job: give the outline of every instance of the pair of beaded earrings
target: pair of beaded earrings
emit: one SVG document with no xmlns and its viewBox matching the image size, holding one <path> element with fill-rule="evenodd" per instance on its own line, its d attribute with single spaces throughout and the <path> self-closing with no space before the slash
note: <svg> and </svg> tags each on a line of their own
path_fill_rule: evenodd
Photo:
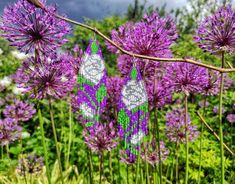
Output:
<svg viewBox="0 0 235 184">
<path fill-rule="evenodd" d="M 144 137 L 147 133 L 148 111 L 148 99 L 145 87 L 144 82 L 138 69 L 135 63 L 126 79 L 124 86 L 121 93 L 121 98 L 119 104 L 118 120 L 119 126 L 119 130 L 123 143 L 124 147 L 129 155 L 137 155 L 139 152 L 140 144 Z M 105 65 L 103 60 L 102 53 L 97 40 L 91 40 L 84 54 L 78 76 L 78 104 L 80 108 L 80 111 L 85 121 L 86 127 L 92 128 L 96 124 L 99 122 L 99 118 L 103 111 L 105 107 L 106 103 L 106 95 L 107 91 L 106 86 L 106 72 Z"/>
</svg>

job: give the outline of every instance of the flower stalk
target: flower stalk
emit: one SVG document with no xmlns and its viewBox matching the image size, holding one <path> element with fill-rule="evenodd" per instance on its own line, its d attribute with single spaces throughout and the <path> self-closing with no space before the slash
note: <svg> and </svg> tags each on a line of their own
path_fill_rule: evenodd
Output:
<svg viewBox="0 0 235 184">
<path fill-rule="evenodd" d="M 224 177 L 225 173 L 224 162 L 224 154 L 223 137 L 223 131 L 222 116 L 223 100 L 223 96 L 224 80 L 224 73 L 221 73 L 220 85 L 219 98 L 219 129 L 220 145 L 220 151 L 221 167 L 221 184 L 224 184 Z M 222 68 L 224 68 L 224 50 L 221 55 Z"/>
<path fill-rule="evenodd" d="M 187 119 L 188 111 L 188 101 L 186 93 L 185 96 L 185 137 L 186 141 L 185 139 L 186 145 L 186 163 L 185 178 L 185 184 L 189 183 L 188 182 L 188 178 L 189 164 L 189 148 L 188 133 L 188 117 Z"/>
<path fill-rule="evenodd" d="M 43 124 L 44 124 L 41 112 L 41 108 L 40 110 L 39 106 L 38 104 L 38 116 L 40 124 L 40 128 L 41 132 L 42 142 L 44 154 L 46 168 L 46 172 L 48 181 L 49 184 L 51 184 L 51 177 L 49 165 L 48 158 L 48 154 L 46 153 L 48 153 L 46 144 L 45 140 L 45 136 Z"/>
<path fill-rule="evenodd" d="M 64 180 L 61 161 L 60 155 L 60 151 L 58 143 L 56 130 L 54 121 L 54 117 L 51 101 L 51 99 L 49 99 L 49 108 L 51 121 L 53 133 L 55 142 L 56 148 L 57 157 L 59 166 L 60 176 L 62 184 L 64 184 Z"/>
</svg>

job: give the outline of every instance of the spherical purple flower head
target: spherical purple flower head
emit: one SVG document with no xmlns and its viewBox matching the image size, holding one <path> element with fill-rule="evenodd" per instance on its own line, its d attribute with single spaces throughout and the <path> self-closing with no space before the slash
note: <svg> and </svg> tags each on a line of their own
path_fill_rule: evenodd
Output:
<svg viewBox="0 0 235 184">
<path fill-rule="evenodd" d="M 235 114 L 229 114 L 229 116 L 228 114 L 226 118 L 228 122 L 233 123 L 235 122 Z"/>
<path fill-rule="evenodd" d="M 219 72 L 215 71 L 206 70 L 205 83 L 203 83 L 203 89 L 201 93 L 206 96 L 210 96 L 217 95 L 219 92 L 220 80 L 220 76 Z"/>
<path fill-rule="evenodd" d="M 18 79 L 17 81 L 18 87 L 25 89 L 25 92 L 30 92 L 30 97 L 40 99 L 46 98 L 50 97 L 61 98 L 67 95 L 69 91 L 70 91 L 74 88 L 76 81 L 75 74 L 74 76 L 74 71 L 70 64 L 63 60 L 63 57 L 56 57 L 52 58 L 46 57 L 36 58 L 32 57 L 25 61 L 22 67 L 18 69 L 16 75 Z"/>
<path fill-rule="evenodd" d="M 112 36 L 112 40 L 125 49 L 132 52 L 152 56 L 166 56 L 171 55 L 171 51 L 169 50 L 169 46 L 176 40 L 177 36 L 176 29 L 176 25 L 170 17 L 163 18 L 159 16 L 157 12 L 154 12 L 150 15 L 145 15 L 141 21 L 135 23 L 129 22 L 120 27 L 119 27 L 118 31 L 114 30 L 111 32 Z M 116 52 L 118 49 L 108 43 L 107 44 L 111 52 Z"/>
<path fill-rule="evenodd" d="M 79 71 L 80 66 L 82 57 L 82 55 L 76 56 L 71 55 L 73 54 L 69 54 L 65 53 L 67 54 L 63 54 L 60 56 L 60 60 L 63 60 L 63 63 L 67 69 L 68 67 L 72 69 L 73 69 L 74 74 L 76 77 Z M 82 53 L 82 50 L 81 51 Z"/>
<path fill-rule="evenodd" d="M 106 110 L 105 110 L 102 118 L 107 121 L 110 121 L 114 122 L 114 126 L 118 125 L 117 124 L 116 122 L 118 110 L 119 101 L 121 96 L 121 91 L 123 87 L 124 83 L 124 79 L 118 76 L 114 76 L 116 77 L 109 77 L 106 79 L 107 95 L 107 99 Z"/>
<path fill-rule="evenodd" d="M 73 50 L 73 54 L 71 53 L 72 54 L 68 54 L 64 55 L 68 58 L 67 59 L 72 66 L 76 75 L 78 74 L 82 60 L 82 58 L 84 53 L 82 49 L 77 45 L 76 45 Z"/>
<path fill-rule="evenodd" d="M 159 156 L 158 145 L 157 145 L 155 140 L 153 140 L 145 145 L 144 148 L 143 153 L 142 151 L 141 158 L 146 162 L 147 162 L 153 166 L 154 166 L 159 163 L 160 159 Z M 163 161 L 168 157 L 169 153 L 169 149 L 166 148 L 164 142 L 162 141 L 160 141 L 160 149 L 161 161 Z"/>
<path fill-rule="evenodd" d="M 17 123 L 16 121 L 10 118 L 6 118 L 2 120 L 0 120 L 0 144 L 4 146 L 4 145 L 8 145 L 8 144 L 12 143 L 21 137 L 21 133 L 22 129 Z"/>
<path fill-rule="evenodd" d="M 219 114 L 219 106 L 217 105 L 218 106 L 214 106 L 213 111 L 215 114 Z M 223 107 L 222 110 L 222 114 L 225 113 L 225 109 Z"/>
<path fill-rule="evenodd" d="M 16 167 L 17 173 L 21 176 L 26 176 L 28 174 L 33 175 L 31 174 L 38 175 L 42 172 L 44 164 L 43 162 L 43 158 L 39 156 L 31 154 L 28 155 L 19 159 L 18 162 L 18 166 Z"/>
<path fill-rule="evenodd" d="M 3 98 L 0 97 L 0 107 L 4 106 L 6 102 Z"/>
<path fill-rule="evenodd" d="M 222 51 L 231 52 L 232 54 L 235 50 L 235 13 L 230 4 L 229 6 L 219 8 L 213 15 L 206 17 L 204 21 L 200 24 L 197 30 L 197 33 L 195 37 L 195 41 L 198 43 L 199 47 L 208 52 L 213 53 L 218 53 Z"/>
<path fill-rule="evenodd" d="M 70 32 L 70 27 L 66 22 L 55 17 L 53 15 L 56 11 L 56 7 L 52 6 L 45 7 L 47 11 L 37 8 L 25 0 L 19 0 L 18 2 L 12 5 L 7 6 L 4 11 L 0 25 L 0 30 L 4 33 L 1 35 L 5 37 L 11 42 L 11 45 L 16 47 L 20 50 L 27 53 L 30 52 L 34 52 L 36 50 L 43 53 L 50 53 L 55 51 L 59 47 L 68 41 L 63 37 Z M 45 4 L 47 0 L 42 0 L 42 3 Z"/>
<path fill-rule="evenodd" d="M 165 84 L 165 87 L 169 89 L 178 93 L 183 93 L 189 95 L 189 94 L 194 92 L 198 93 L 202 92 L 204 84 L 205 86 L 207 82 L 207 71 L 205 68 L 194 65 L 193 64 L 176 62 L 177 63 L 172 63 L 167 65 L 165 76 L 164 76 L 163 80 Z"/>
<path fill-rule="evenodd" d="M 151 16 L 146 16 L 140 21 L 136 23 L 130 22 L 120 27 L 118 31 L 114 30 L 112 32 L 112 40 L 120 46 L 126 50 L 137 54 L 141 54 L 150 56 L 161 57 L 171 57 L 172 54 L 169 48 L 172 43 L 174 42 L 177 37 L 176 30 L 176 26 L 170 17 L 162 18 L 155 12 L 150 15 Z M 161 75 L 163 69 L 160 62 L 145 60 L 136 59 L 137 65 L 145 81 L 147 89 L 149 83 L 152 83 L 155 77 Z M 133 57 L 125 55 L 120 55 L 117 60 L 118 64 L 118 68 L 123 76 L 127 76 L 130 70 L 133 65 Z M 109 44 L 107 44 L 110 51 L 116 53 L 117 49 Z"/>
<path fill-rule="evenodd" d="M 134 153 L 133 155 L 129 150 L 120 150 L 120 156 L 119 154 L 120 161 L 128 165 L 136 164 L 134 163 L 137 161 L 137 157 Z"/>
<path fill-rule="evenodd" d="M 173 111 L 167 113 L 166 116 L 166 127 L 167 137 L 173 142 L 181 142 L 179 143 L 185 142 L 185 120 L 184 109 L 173 109 Z M 198 137 L 198 134 L 197 127 L 192 125 L 189 115 L 187 113 L 187 121 L 188 127 L 187 132 L 188 130 L 188 135 L 189 141 L 192 141 Z"/>
<path fill-rule="evenodd" d="M 200 100 L 198 104 L 201 108 L 208 107 L 209 106 L 209 102 L 207 100 L 205 103 L 205 100 L 201 100 L 201 102 Z"/>
<path fill-rule="evenodd" d="M 104 151 L 106 150 L 110 151 L 118 145 L 118 135 L 113 126 L 113 123 L 111 122 L 108 124 L 103 124 L 99 123 L 92 125 L 94 126 L 88 129 L 86 128 L 83 133 L 85 140 L 85 142 L 87 145 L 92 151 L 97 152 L 100 154 Z"/>
<path fill-rule="evenodd" d="M 124 83 L 124 79 L 120 77 L 116 76 L 114 77 L 108 77 L 106 81 L 107 91 L 108 96 L 108 100 L 111 106 L 112 104 L 113 106 L 113 108 L 117 109 L 118 107 L 119 102 L 121 94 L 121 91 L 123 87 Z"/>
<path fill-rule="evenodd" d="M 15 99 L 14 102 L 14 104 L 6 106 L 3 112 L 5 116 L 5 117 L 13 119 L 18 122 L 19 121 L 26 121 L 30 120 L 33 116 L 33 115 L 36 111 L 33 104 L 29 104 L 26 102 L 25 102 Z"/>
<path fill-rule="evenodd" d="M 150 106 L 151 109 L 155 107 L 160 108 L 164 107 L 167 103 L 168 104 L 172 102 L 172 95 L 170 90 L 166 90 L 166 88 L 163 80 L 157 80 L 155 84 L 153 82 L 152 84 L 148 86 L 147 90 L 149 97 L 148 95 L 148 99 Z"/>
</svg>

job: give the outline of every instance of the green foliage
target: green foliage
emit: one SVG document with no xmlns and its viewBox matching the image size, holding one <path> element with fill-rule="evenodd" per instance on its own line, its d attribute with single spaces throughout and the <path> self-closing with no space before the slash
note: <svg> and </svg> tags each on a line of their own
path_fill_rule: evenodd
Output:
<svg viewBox="0 0 235 184">
<path fill-rule="evenodd" d="M 2 54 L 0 54 L 0 79 L 5 76 L 7 76 L 11 74 L 15 71 L 16 71 L 20 64 L 19 60 L 12 55 L 12 53 L 13 49 L 8 46 L 6 41 L 5 41 L 2 39 L 0 39 L 0 49 L 2 50 Z"/>
</svg>

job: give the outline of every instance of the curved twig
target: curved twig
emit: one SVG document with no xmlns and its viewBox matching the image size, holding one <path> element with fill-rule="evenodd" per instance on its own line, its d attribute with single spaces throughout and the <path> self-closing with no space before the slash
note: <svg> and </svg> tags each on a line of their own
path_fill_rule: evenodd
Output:
<svg viewBox="0 0 235 184">
<path fill-rule="evenodd" d="M 58 14 L 54 14 L 56 17 L 63 20 L 74 24 L 90 30 L 96 33 L 96 34 L 100 36 L 123 53 L 133 57 L 144 59 L 159 61 L 172 62 L 184 62 L 189 63 L 200 66 L 206 68 L 218 71 L 222 73 L 224 73 L 235 72 L 235 69 L 233 68 L 229 69 L 221 68 L 209 65 L 195 61 L 191 59 L 177 58 L 165 58 L 153 57 L 145 55 L 136 54 L 128 51 L 124 49 L 118 45 L 113 41 L 97 29 L 87 25 L 70 19 L 59 15 Z"/>
<path fill-rule="evenodd" d="M 213 129 L 207 124 L 205 120 L 199 112 L 198 111 L 196 112 L 199 117 L 204 124 L 212 133 L 217 139 L 218 140 L 220 141 L 220 138 L 219 137 Z M 234 156 L 234 152 L 224 143 L 223 144 L 224 146 L 227 151 L 233 156 Z"/>
</svg>

